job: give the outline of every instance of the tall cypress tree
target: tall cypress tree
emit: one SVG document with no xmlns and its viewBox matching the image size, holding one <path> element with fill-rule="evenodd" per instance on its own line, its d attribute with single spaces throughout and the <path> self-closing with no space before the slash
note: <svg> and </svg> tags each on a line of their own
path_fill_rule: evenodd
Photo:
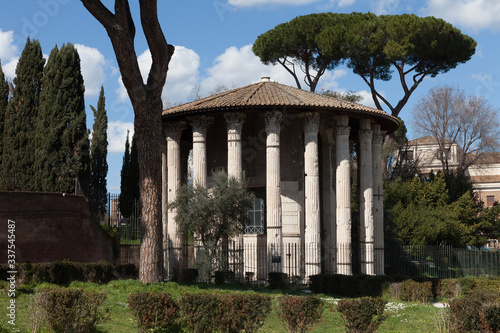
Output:
<svg viewBox="0 0 500 333">
<path fill-rule="evenodd" d="M 129 196 L 129 189 L 130 163 L 130 148 L 129 135 L 129 131 L 127 131 L 127 135 L 125 145 L 125 150 L 122 165 L 121 173 L 120 194 L 119 201 L 120 211 L 123 216 L 128 218 L 131 214 L 130 204 L 131 200 Z"/>
<path fill-rule="evenodd" d="M 62 192 L 71 193 L 75 191 L 75 180 L 77 180 L 86 195 L 90 176 L 90 160 L 89 143 L 84 102 L 84 88 L 79 56 L 73 45 L 67 44 L 58 49 L 57 45 L 52 51 L 44 71 L 40 110 L 37 123 L 37 145 L 35 169 L 35 179 L 36 189 L 41 191 Z"/>
<path fill-rule="evenodd" d="M 81 73 L 80 58 L 76 49 L 72 44 L 67 44 L 62 46 L 59 52 L 60 56 L 62 74 L 61 85 L 59 89 L 61 96 L 59 100 L 66 107 L 67 121 L 67 126 L 62 137 L 62 150 L 66 158 L 61 170 L 61 192 L 73 192 L 75 189 L 75 181 L 77 179 L 85 195 L 88 195 L 89 182 L 90 178 L 90 145 L 88 137 L 89 135 L 86 125 L 86 118 L 84 98 L 84 92 L 85 90 L 83 78 Z"/>
<path fill-rule="evenodd" d="M 137 140 L 135 132 L 133 133 L 130 151 L 130 165 L 129 184 L 128 189 L 129 187 L 130 195 L 134 200 L 134 202 L 140 199 L 139 181 L 140 181 L 139 169 L 138 156 L 137 144 Z"/>
<path fill-rule="evenodd" d="M 91 212 L 103 215 L 106 211 L 107 197 L 107 184 L 106 179 L 108 170 L 107 157 L 107 147 L 108 143 L 107 138 L 107 132 L 108 120 L 105 108 L 104 88 L 102 86 L 96 110 L 93 106 L 90 106 L 94 114 L 94 120 L 92 136 L 90 157 L 91 161 L 91 169 L 89 195 L 89 203 Z"/>
<path fill-rule="evenodd" d="M 52 49 L 46 65 L 44 68 L 44 76 L 42 80 L 42 90 L 40 96 L 40 107 L 37 119 L 36 138 L 35 178 L 35 190 L 49 192 L 57 192 L 61 191 L 60 184 L 61 169 L 66 160 L 62 150 L 62 137 L 67 125 L 66 107 L 61 99 L 59 88 L 62 80 L 61 71 L 61 64 L 59 50 L 57 46 Z"/>
<path fill-rule="evenodd" d="M 6 112 L 8 102 L 9 94 L 9 83 L 5 80 L 5 76 L 1 66 L 1 60 L 0 62 L 0 171 L 1 169 L 2 162 L 3 142 L 4 120 Z"/>
<path fill-rule="evenodd" d="M 34 187 L 35 135 L 35 126 L 39 105 L 39 98 L 43 73 L 44 61 L 40 44 L 36 39 L 32 41 L 28 38 L 16 68 L 16 77 L 14 81 L 15 88 L 13 96 L 8 104 L 4 122 L 4 131 L 3 152 L 1 176 L 2 189 L 9 190 L 32 191 Z"/>
</svg>

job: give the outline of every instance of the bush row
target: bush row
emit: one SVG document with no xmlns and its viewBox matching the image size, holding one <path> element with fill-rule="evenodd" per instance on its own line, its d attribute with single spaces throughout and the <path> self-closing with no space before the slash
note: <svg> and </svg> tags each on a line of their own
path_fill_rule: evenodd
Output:
<svg viewBox="0 0 500 333">
<path fill-rule="evenodd" d="M 282 296 L 277 298 L 277 310 L 279 317 L 289 332 L 305 332 L 311 330 L 315 323 L 320 322 L 323 311 L 323 304 L 321 298 L 314 296 Z"/>
<path fill-rule="evenodd" d="M 95 283 L 107 283 L 117 277 L 115 275 L 118 271 L 118 274 L 136 276 L 136 270 L 134 265 L 114 266 L 105 261 L 86 263 L 73 262 L 64 260 L 45 263 L 24 263 L 16 264 L 16 268 L 20 284 L 29 284 L 33 283 L 38 284 L 45 282 L 64 286 L 69 284 L 74 281 L 81 281 Z M 4 281 L 8 276 L 10 270 L 7 265 L 0 265 L 0 278 Z"/>
<path fill-rule="evenodd" d="M 337 307 L 337 311 L 340 312 L 346 331 L 346 332 L 359 333 L 375 332 L 384 320 L 385 318 L 384 313 L 385 305 L 388 302 L 380 298 L 365 297 L 357 299 L 347 299 L 339 301 Z"/>
<path fill-rule="evenodd" d="M 185 294 L 175 301 L 170 294 L 163 292 L 139 292 L 131 295 L 129 299 L 129 307 L 137 319 L 139 328 L 141 332 L 151 331 L 158 332 L 166 331 L 171 332 L 181 331 L 185 329 L 194 332 L 210 332 L 214 331 L 229 332 L 254 332 L 261 326 L 271 309 L 271 300 L 268 296 L 256 294 Z"/>
<path fill-rule="evenodd" d="M 452 299 L 449 303 L 450 309 L 450 316 L 451 328 L 453 332 L 462 333 L 477 332 L 491 333 L 500 332 L 500 304 L 498 301 L 498 293 L 494 294 L 476 289 L 465 298 Z"/>
<path fill-rule="evenodd" d="M 427 278 L 423 277 L 419 278 L 411 278 L 403 276 L 375 276 L 361 275 L 349 276 L 337 274 L 321 274 L 310 277 L 310 289 L 316 293 L 322 293 L 348 297 L 361 297 L 366 296 L 375 297 L 379 297 L 386 293 L 390 293 L 392 284 L 397 283 L 392 289 L 404 298 L 416 301 L 424 302 L 439 297 L 452 298 L 460 296 L 465 296 L 476 290 L 488 292 L 500 292 L 500 278 L 496 277 L 484 278 L 469 278 L 449 279 Z M 415 287 L 419 287 L 415 292 L 411 289 Z M 412 282 L 420 284 L 412 284 Z"/>
</svg>

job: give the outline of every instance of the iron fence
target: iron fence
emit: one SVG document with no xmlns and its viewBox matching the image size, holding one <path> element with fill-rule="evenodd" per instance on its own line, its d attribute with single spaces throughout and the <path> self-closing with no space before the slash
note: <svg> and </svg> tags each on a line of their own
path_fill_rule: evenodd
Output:
<svg viewBox="0 0 500 333">
<path fill-rule="evenodd" d="M 386 246 L 385 251 L 385 273 L 389 275 L 406 275 L 416 277 L 429 277 L 446 278 L 471 277 L 496 277 L 500 276 L 500 251 L 492 249 L 488 250 L 459 248 L 444 245 L 436 246 L 425 245 L 421 246 Z"/>
</svg>

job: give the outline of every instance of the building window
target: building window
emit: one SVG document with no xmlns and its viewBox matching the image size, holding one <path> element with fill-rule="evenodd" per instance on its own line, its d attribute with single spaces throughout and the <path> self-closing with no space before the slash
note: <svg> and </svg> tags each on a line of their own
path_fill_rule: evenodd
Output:
<svg viewBox="0 0 500 333">
<path fill-rule="evenodd" d="M 265 202 L 264 198 L 263 191 L 254 191 L 255 198 L 253 207 L 248 211 L 249 219 L 248 223 L 244 229 L 244 234 L 265 234 Z"/>
<path fill-rule="evenodd" d="M 492 207 L 494 204 L 495 200 L 495 196 L 494 195 L 490 195 L 486 197 L 486 201 L 487 207 Z"/>
</svg>

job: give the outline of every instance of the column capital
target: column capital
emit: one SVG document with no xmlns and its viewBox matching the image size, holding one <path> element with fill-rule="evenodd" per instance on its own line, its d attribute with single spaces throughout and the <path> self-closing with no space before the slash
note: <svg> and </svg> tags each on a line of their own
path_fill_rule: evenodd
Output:
<svg viewBox="0 0 500 333">
<path fill-rule="evenodd" d="M 270 111 L 266 113 L 265 118 L 265 122 L 266 132 L 269 133 L 279 133 L 281 128 L 282 114 L 282 112 L 278 111 Z"/>
<path fill-rule="evenodd" d="M 360 129 L 358 133 L 360 141 L 364 142 L 365 143 L 369 143 L 372 141 L 373 135 L 373 131 L 370 129 Z"/>
<path fill-rule="evenodd" d="M 319 128 L 320 117 L 318 113 L 314 112 L 309 112 L 305 113 L 305 122 L 304 129 L 305 133 L 310 133 L 315 134 L 318 132 Z"/>
<path fill-rule="evenodd" d="M 347 137 L 350 133 L 350 126 L 340 125 L 336 125 L 335 127 L 337 135 L 347 135 Z"/>
<path fill-rule="evenodd" d="M 224 116 L 226 120 L 228 132 L 235 131 L 233 132 L 241 133 L 243 124 L 245 119 L 245 114 L 242 112 L 229 112 L 224 114 Z"/>
<path fill-rule="evenodd" d="M 179 141 L 183 130 L 184 130 L 186 126 L 186 122 L 182 121 L 177 122 L 167 123 L 163 128 L 165 135 L 168 141 L 169 140 Z"/>
<path fill-rule="evenodd" d="M 194 137 L 195 133 L 199 133 L 198 135 L 203 137 L 204 139 L 206 136 L 207 129 L 212 123 L 214 118 L 203 115 L 200 116 L 192 117 L 188 120 L 190 120 L 190 124 L 192 127 Z"/>
</svg>

